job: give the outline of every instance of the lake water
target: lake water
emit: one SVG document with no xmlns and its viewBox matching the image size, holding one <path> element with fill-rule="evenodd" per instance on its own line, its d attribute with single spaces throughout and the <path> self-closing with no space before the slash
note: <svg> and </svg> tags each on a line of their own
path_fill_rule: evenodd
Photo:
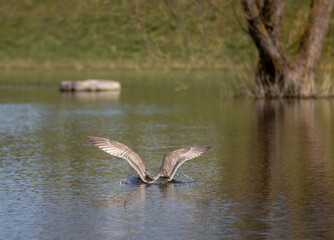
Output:
<svg viewBox="0 0 334 240">
<path fill-rule="evenodd" d="M 334 101 L 326 99 L 318 100 L 277 100 L 267 101 L 244 98 L 222 98 L 219 89 L 203 83 L 203 92 L 200 88 L 149 87 L 129 87 L 131 82 L 127 81 L 121 93 L 102 93 L 60 94 L 56 86 L 36 87 L 4 86 L 0 88 L 0 239 L 263 239 L 334 239 Z M 110 156 L 86 142 L 87 135 L 110 138 L 128 145 L 139 154 L 150 172 L 156 172 L 159 168 L 164 154 L 182 147 L 209 143 L 213 148 L 210 152 L 183 164 L 178 171 L 194 179 L 193 183 L 158 185 L 132 185 L 120 184 L 124 179 L 135 172 L 126 161 Z"/>
</svg>

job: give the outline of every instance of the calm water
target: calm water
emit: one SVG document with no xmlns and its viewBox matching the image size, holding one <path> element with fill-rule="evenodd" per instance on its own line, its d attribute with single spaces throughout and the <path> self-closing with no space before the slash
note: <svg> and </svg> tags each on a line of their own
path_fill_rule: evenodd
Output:
<svg viewBox="0 0 334 240">
<path fill-rule="evenodd" d="M 276 238 L 315 239 L 319 238 L 334 239 L 334 100 L 273 101 L 257 101 L 249 99 L 225 99 L 219 97 L 219 92 L 212 88 L 204 91 L 192 90 L 175 91 L 171 88 L 126 88 L 119 94 L 60 94 L 54 87 L 6 88 L 0 89 L 0 239 L 205 239 Z M 87 143 L 86 134 L 110 138 L 128 145 L 138 152 L 150 172 L 158 171 L 164 154 L 181 147 L 199 144 L 210 144 L 214 147 L 210 152 L 183 165 L 178 171 L 193 178 L 197 182 L 182 184 L 169 184 L 165 186 L 121 185 L 121 181 L 135 172 L 125 161 L 108 155 Z"/>
</svg>

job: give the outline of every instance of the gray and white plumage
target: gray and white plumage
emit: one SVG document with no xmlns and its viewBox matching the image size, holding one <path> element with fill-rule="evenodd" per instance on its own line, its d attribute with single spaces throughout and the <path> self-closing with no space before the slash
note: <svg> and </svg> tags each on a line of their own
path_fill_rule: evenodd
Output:
<svg viewBox="0 0 334 240">
<path fill-rule="evenodd" d="M 143 162 L 137 153 L 130 148 L 123 144 L 109 139 L 99 137 L 87 136 L 88 142 L 92 144 L 98 148 L 114 156 L 127 160 L 130 165 L 134 168 L 139 175 L 142 181 L 146 183 L 154 183 L 167 182 L 172 180 L 175 174 L 177 169 L 186 161 L 197 157 L 207 152 L 211 149 L 211 146 L 207 145 L 189 147 L 176 150 L 165 155 L 162 163 L 158 173 L 154 177 L 150 175 L 147 171 Z"/>
</svg>

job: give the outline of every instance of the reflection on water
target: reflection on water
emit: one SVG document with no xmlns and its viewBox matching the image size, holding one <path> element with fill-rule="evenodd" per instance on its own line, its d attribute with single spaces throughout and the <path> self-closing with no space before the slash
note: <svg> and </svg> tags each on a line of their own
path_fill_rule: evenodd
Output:
<svg viewBox="0 0 334 240">
<path fill-rule="evenodd" d="M 333 132 L 331 127 L 333 108 L 333 101 L 302 100 L 298 101 L 256 101 L 256 109 L 259 119 L 257 141 L 260 145 L 257 153 L 258 164 L 263 165 L 257 169 L 259 174 L 266 177 L 261 195 L 266 195 L 269 206 L 275 206 L 284 210 L 289 217 L 283 220 L 275 210 L 275 217 L 288 222 L 290 231 L 303 238 L 310 238 L 323 237 L 329 239 L 334 237 L 333 229 L 334 225 L 334 184 L 333 151 Z"/>
<path fill-rule="evenodd" d="M 121 95 L 63 95 L 53 89 L 33 88 L 29 90 L 17 89 L 0 90 L 0 239 L 145 239 L 149 238 L 176 239 L 235 239 L 250 238 L 299 239 L 334 238 L 334 163 L 333 100 L 280 100 L 220 99 L 215 91 L 199 92 L 177 92 L 162 90 L 137 90 L 125 89 Z M 87 134 L 115 139 L 132 147 L 142 158 L 149 171 L 156 171 L 160 165 L 164 154 L 184 146 L 203 144 L 213 144 L 213 150 L 200 158 L 191 160 L 182 165 L 179 170 L 196 181 L 184 184 L 171 183 L 166 185 L 120 184 L 121 180 L 135 172 L 127 162 L 111 156 L 89 145 L 86 141 Z"/>
<path fill-rule="evenodd" d="M 120 95 L 120 91 L 81 91 L 77 92 L 61 92 L 61 94 L 63 97 L 74 98 L 81 100 L 89 100 L 87 101 L 96 100 L 103 100 L 116 101 L 119 99 Z"/>
</svg>

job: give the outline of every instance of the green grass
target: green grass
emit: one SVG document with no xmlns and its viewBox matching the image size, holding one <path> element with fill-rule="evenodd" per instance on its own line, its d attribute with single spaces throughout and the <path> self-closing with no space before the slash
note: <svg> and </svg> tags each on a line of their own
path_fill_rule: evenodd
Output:
<svg viewBox="0 0 334 240">
<path fill-rule="evenodd" d="M 242 29 L 247 27 L 239 1 L 229 0 L 224 1 L 218 0 L 118 0 L 111 1 L 103 0 L 72 1 L 59 0 L 9 0 L 0 2 L 0 69 L 113 69 L 136 69 L 140 68 L 187 69 L 252 69 L 256 62 L 257 53 L 254 45 L 248 34 Z M 284 28 L 293 28 L 293 31 L 284 31 L 283 37 L 289 48 L 289 52 L 293 53 L 303 29 L 307 14 L 309 1 L 296 0 L 288 0 L 285 20 L 283 24 Z M 334 25 L 332 20 L 324 52 L 324 58 L 331 61 L 334 56 L 334 51 L 332 47 L 334 35 Z"/>
<path fill-rule="evenodd" d="M 176 68 L 180 67 L 195 66 L 199 68 L 228 66 L 241 60 L 236 52 L 240 51 L 242 55 L 248 54 L 248 50 L 256 52 L 248 36 L 240 31 L 240 27 L 236 24 L 231 2 L 215 1 L 160 1 L 67 1 L 63 0 L 55 1 L 46 0 L 42 1 L 3 1 L 0 7 L 0 60 L 2 67 L 13 65 L 18 67 L 39 66 L 42 62 L 42 66 L 71 67 L 81 65 L 91 67 L 130 67 L 171 66 Z"/>
</svg>

